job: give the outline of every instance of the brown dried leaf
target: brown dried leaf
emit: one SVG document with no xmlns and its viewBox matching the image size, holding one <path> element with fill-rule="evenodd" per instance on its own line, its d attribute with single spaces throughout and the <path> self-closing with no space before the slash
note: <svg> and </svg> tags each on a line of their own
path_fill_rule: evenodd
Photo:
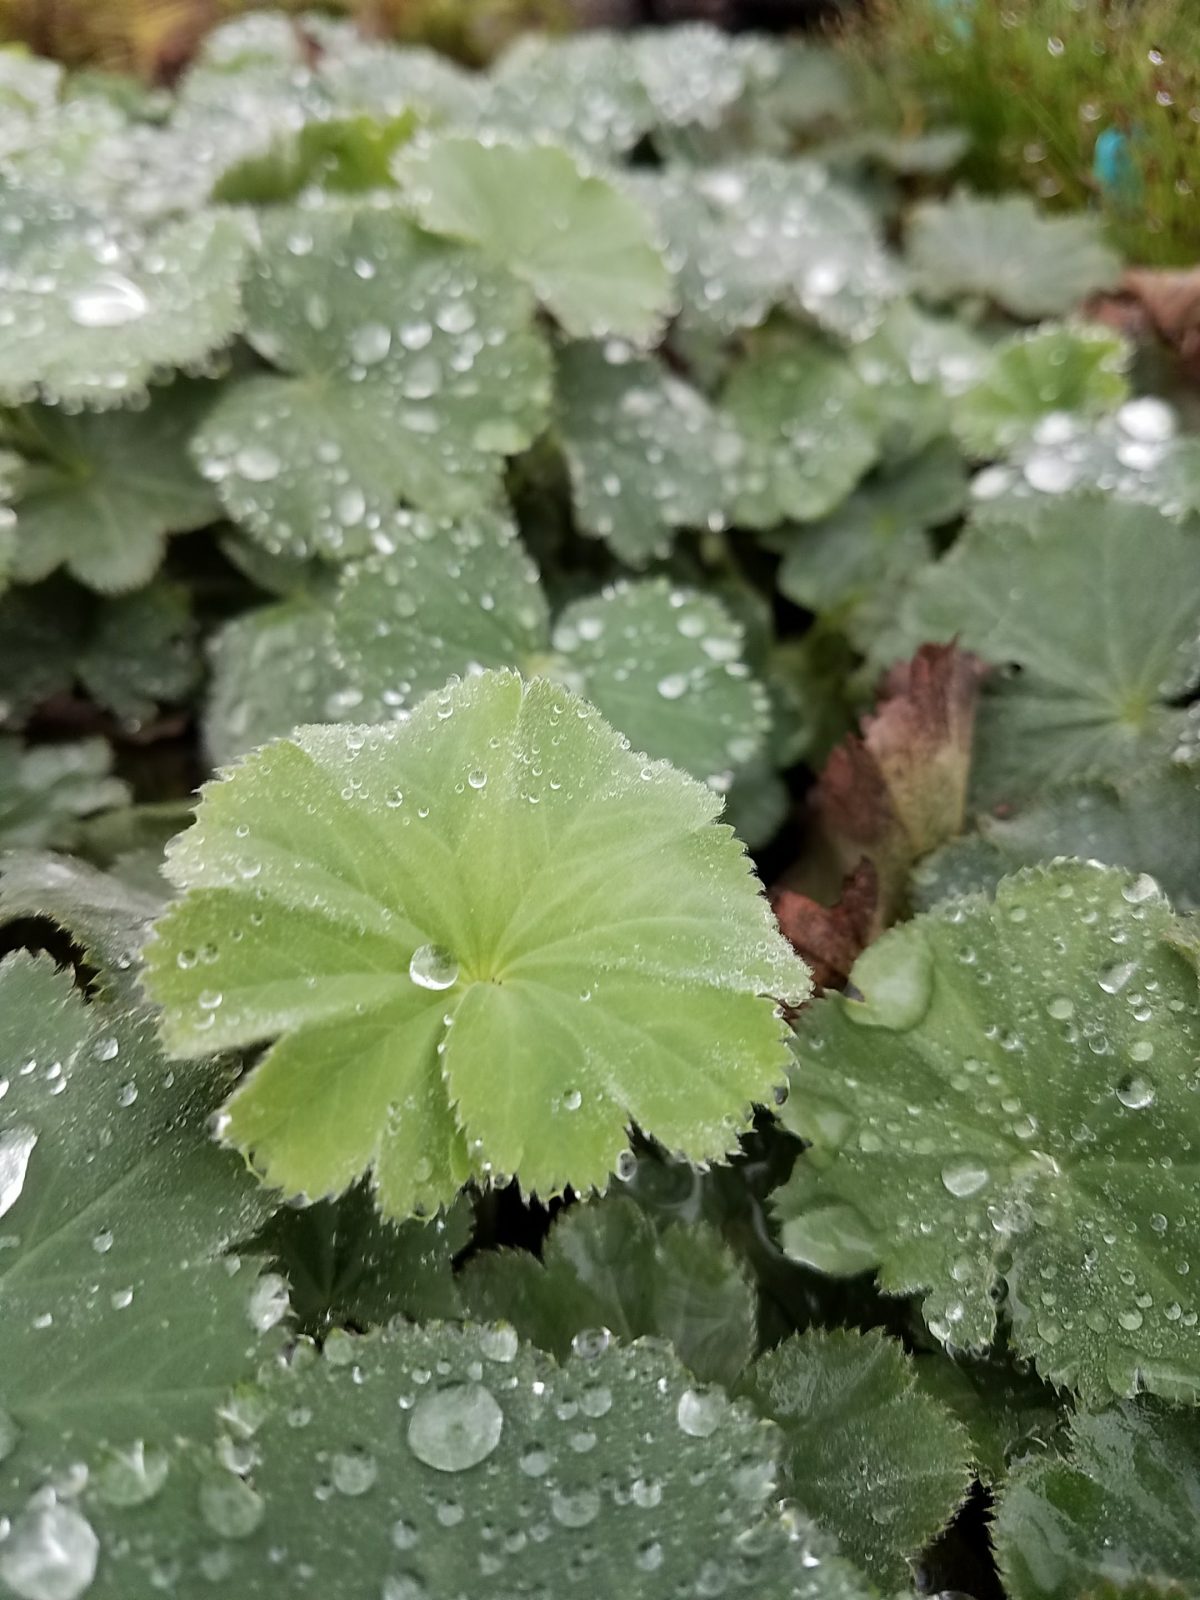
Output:
<svg viewBox="0 0 1200 1600">
<path fill-rule="evenodd" d="M 815 987 L 822 989 L 843 987 L 856 959 L 876 933 L 875 919 L 878 897 L 877 875 L 871 862 L 864 858 L 844 880 L 838 902 L 829 908 L 810 896 L 780 884 L 769 896 L 782 932 L 811 968 Z"/>
<path fill-rule="evenodd" d="M 843 983 L 855 956 L 904 911 L 910 870 L 919 858 L 964 830 L 978 686 L 987 670 L 979 658 L 952 645 L 923 645 L 912 660 L 893 667 L 882 682 L 877 710 L 862 719 L 860 734 L 850 734 L 832 752 L 810 798 L 814 827 L 809 851 L 771 896 L 783 932 L 814 969 L 815 981 L 824 988 Z M 840 899 L 828 907 L 806 892 L 823 879 L 828 884 L 830 866 L 843 877 Z"/>
</svg>

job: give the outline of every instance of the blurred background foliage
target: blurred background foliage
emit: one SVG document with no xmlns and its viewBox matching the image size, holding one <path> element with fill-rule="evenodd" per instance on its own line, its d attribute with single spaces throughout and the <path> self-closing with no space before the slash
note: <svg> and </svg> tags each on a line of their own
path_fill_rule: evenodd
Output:
<svg viewBox="0 0 1200 1600">
<path fill-rule="evenodd" d="M 974 188 L 990 193 L 1025 187 L 1051 208 L 1103 207 L 1114 242 L 1130 260 L 1152 265 L 1194 264 L 1198 251 L 1196 184 L 1200 183 L 1200 4 L 1195 0 L 875 0 L 846 30 L 845 44 L 874 86 L 875 97 L 899 125 L 915 132 L 930 123 L 959 125 L 971 136 L 960 174 Z"/>
<path fill-rule="evenodd" d="M 827 27 L 860 77 L 860 91 L 876 119 L 906 136 L 952 124 L 970 135 L 959 175 L 982 193 L 1026 188 L 1052 209 L 1102 209 L 1114 242 L 1130 261 L 1153 266 L 1191 266 L 1197 257 L 1196 185 L 1200 178 L 1200 0 L 639 0 L 324 0 L 275 0 L 274 8 L 300 13 L 315 8 L 353 17 L 370 34 L 431 45 L 466 63 L 490 60 L 520 32 L 702 19 L 731 27 Z M 18 42 L 70 65 L 97 66 L 168 82 L 183 69 L 210 28 L 245 10 L 262 9 L 245 0 L 0 0 L 0 41 Z"/>
</svg>

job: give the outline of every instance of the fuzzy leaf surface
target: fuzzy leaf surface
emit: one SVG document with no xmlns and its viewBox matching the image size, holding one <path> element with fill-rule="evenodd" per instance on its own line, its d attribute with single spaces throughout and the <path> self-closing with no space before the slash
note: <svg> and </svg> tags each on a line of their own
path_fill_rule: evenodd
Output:
<svg viewBox="0 0 1200 1600">
<path fill-rule="evenodd" d="M 625 1144 L 628 1120 L 697 1157 L 729 1149 L 751 1101 L 768 1095 L 781 1065 L 781 1032 L 772 999 L 806 994 L 808 977 L 774 930 L 740 848 L 714 821 L 720 800 L 665 764 L 646 766 L 584 702 L 548 683 L 488 672 L 423 700 L 406 724 L 373 729 L 307 728 L 258 752 L 206 793 L 197 823 L 172 851 L 167 873 L 186 893 L 162 918 L 147 953 L 147 985 L 164 1008 L 163 1037 L 175 1055 L 277 1040 L 228 1105 L 227 1138 L 255 1154 L 268 1180 L 293 1193 L 334 1194 L 371 1168 L 382 1210 L 395 1217 L 450 1201 L 471 1172 L 513 1175 L 537 1193 L 603 1184 Z"/>
<path fill-rule="evenodd" d="M 999 1561 L 1013 1600 L 1049 1600 L 1065 1594 L 1162 1595 L 1165 1600 L 1183 1600 L 1194 1591 L 1197 1513 L 1200 1502 L 1200 1447 L 1197 1442 L 1194 1415 L 1145 1402 L 1108 1408 L 1099 1414 L 1076 1413 L 1071 1425 L 1072 1449 L 1069 1459 L 1036 1461 L 1012 1478 L 1001 1500 L 994 1535 Z"/>
<path fill-rule="evenodd" d="M 627 1342 L 648 1335 L 670 1341 L 680 1361 L 698 1378 L 731 1387 L 753 1354 L 756 1331 L 755 1300 L 743 1268 L 715 1228 L 703 1221 L 659 1227 L 633 1199 L 611 1196 L 567 1209 L 552 1229 L 540 1262 L 528 1253 L 509 1250 L 479 1254 L 468 1264 L 461 1281 L 464 1301 L 475 1318 L 510 1321 L 523 1337 L 565 1361 L 577 1338 L 584 1349 L 602 1329 Z"/>
<path fill-rule="evenodd" d="M 82 1460 L 92 1471 L 83 1505 L 114 1503 L 121 1494 L 150 1500 L 182 1441 L 209 1435 L 213 1410 L 237 1381 L 253 1373 L 257 1272 L 249 1261 L 232 1272 L 222 1254 L 261 1223 L 271 1203 L 233 1159 L 204 1139 L 204 1124 L 227 1084 L 228 1072 L 205 1062 L 184 1074 L 170 1069 L 156 1043 L 151 1015 L 105 999 L 86 1004 L 48 958 L 16 952 L 0 968 L 4 1023 L 2 1075 L 9 1085 L 0 1105 L 0 1192 L 6 1247 L 0 1255 L 0 1309 L 6 1330 L 0 1408 L 13 1433 L 0 1468 L 0 1516 L 14 1520 L 9 1540 L 0 1542 L 0 1574 L 21 1595 L 13 1573 L 30 1495 L 52 1474 Z"/>
<path fill-rule="evenodd" d="M 994 676 L 981 708 L 975 788 L 980 798 L 1012 801 L 1069 778 L 1128 776 L 1152 756 L 1170 753 L 1184 725 L 1184 714 L 1171 706 L 1200 679 L 1200 543 L 1154 509 L 1083 497 L 1030 514 L 991 517 L 968 528 L 946 557 L 920 574 L 902 609 L 899 632 L 907 642 L 958 637 L 960 644 L 998 666 L 1020 666 L 1017 678 Z"/>
<path fill-rule="evenodd" d="M 970 1441 L 965 1431 L 946 1409 L 919 1389 L 912 1361 L 898 1342 L 875 1332 L 813 1330 L 795 1336 L 759 1358 L 741 1386 L 762 1413 L 782 1427 L 785 1443 L 783 1461 L 787 1492 L 838 1539 L 841 1546 L 884 1590 L 904 1584 L 909 1574 L 908 1561 L 949 1522 L 964 1498 L 970 1482 Z"/>
<path fill-rule="evenodd" d="M 952 902 L 886 935 L 860 958 L 850 977 L 860 1000 L 830 994 L 805 1014 L 796 1037 L 797 1062 L 784 1121 L 814 1144 L 781 1194 L 784 1248 L 837 1272 L 879 1263 L 881 1285 L 891 1293 L 922 1292 L 924 1318 L 940 1341 L 957 1348 L 986 1347 L 996 1333 L 996 1293 L 1004 1287 L 1015 1352 L 1034 1358 L 1043 1376 L 1078 1389 L 1093 1405 L 1143 1389 L 1193 1403 L 1200 1394 L 1190 1277 L 1179 1270 L 1200 1248 L 1190 1180 L 1197 1137 L 1194 1092 L 1198 1021 L 1196 967 L 1187 932 L 1150 881 L 1100 867 L 1066 863 L 1001 881 L 994 904 L 980 898 Z M 854 1262 L 814 1260 L 809 1224 L 838 1207 L 845 1233 L 854 1222 L 862 1250 Z"/>
<path fill-rule="evenodd" d="M 8 310 L 0 336 L 0 399 L 14 405 L 39 397 L 49 402 L 108 408 L 143 393 L 152 377 L 174 368 L 195 369 L 241 329 L 240 286 L 247 253 L 245 236 L 236 220 L 214 213 L 200 213 L 169 224 L 149 238 L 129 233 L 67 203 L 10 180 L 4 184 L 7 225 L 0 261 L 0 288 Z"/>
</svg>

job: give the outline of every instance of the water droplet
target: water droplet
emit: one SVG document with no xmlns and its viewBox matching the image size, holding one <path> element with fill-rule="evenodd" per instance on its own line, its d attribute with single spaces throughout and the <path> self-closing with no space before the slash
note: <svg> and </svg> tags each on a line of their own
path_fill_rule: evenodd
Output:
<svg viewBox="0 0 1200 1600">
<path fill-rule="evenodd" d="M 1147 873 L 1141 873 L 1129 884 L 1122 889 L 1122 896 L 1129 904 L 1141 904 L 1161 894 L 1160 886 L 1154 877 Z"/>
<path fill-rule="evenodd" d="M 414 983 L 423 988 L 431 990 L 443 990 L 451 987 L 457 981 L 459 970 L 458 963 L 451 953 L 438 944 L 428 943 L 421 946 L 413 953 L 409 965 L 409 976 Z"/>
<path fill-rule="evenodd" d="M 369 1491 L 375 1483 L 378 1473 L 378 1467 L 374 1457 L 361 1449 L 334 1454 L 331 1465 L 331 1475 L 334 1486 L 340 1494 L 356 1497 Z"/>
<path fill-rule="evenodd" d="M 250 482 L 259 483 L 268 482 L 277 477 L 281 469 L 281 462 L 278 456 L 266 446 L 250 444 L 241 448 L 234 457 L 233 464 L 238 473 Z"/>
<path fill-rule="evenodd" d="M 718 1389 L 698 1390 L 688 1388 L 680 1397 L 676 1412 L 677 1422 L 682 1431 L 692 1437 L 703 1438 L 711 1436 L 720 1424 L 725 1414 L 727 1403 L 723 1394 Z"/>
<path fill-rule="evenodd" d="M 238 1539 L 249 1537 L 262 1522 L 265 1512 L 265 1502 L 252 1486 L 239 1477 L 230 1476 L 222 1479 L 211 1479 L 202 1485 L 200 1492 L 200 1511 L 204 1521 L 213 1531 L 225 1538 Z"/>
<path fill-rule="evenodd" d="M 863 998 L 846 1002 L 846 1016 L 860 1025 L 903 1031 L 915 1026 L 925 1014 L 931 1000 L 933 984 L 933 959 L 929 946 L 918 930 L 911 926 L 884 937 L 868 948 L 855 964 L 852 976 L 853 986 Z"/>
<path fill-rule="evenodd" d="M 31 1155 L 38 1141 L 36 1130 L 26 1126 L 15 1126 L 0 1133 L 0 1217 L 4 1216 L 18 1200 L 23 1190 Z"/>
<path fill-rule="evenodd" d="M 479 1345 L 481 1353 L 487 1359 L 507 1364 L 515 1359 L 519 1348 L 519 1339 L 516 1329 L 509 1323 L 499 1323 L 493 1326 L 481 1329 L 479 1336 Z"/>
<path fill-rule="evenodd" d="M 0 1547 L 0 1578 L 20 1600 L 75 1600 L 89 1588 L 95 1576 L 100 1548 L 97 1536 L 85 1517 L 77 1509 L 54 1500 L 29 1506 L 14 1522 L 8 1537 Z"/>
<path fill-rule="evenodd" d="M 423 1397 L 414 1408 L 409 1421 L 407 1439 L 410 1449 L 421 1462 L 442 1472 L 458 1472 L 472 1467 L 487 1458 L 498 1445 L 503 1427 L 503 1413 L 493 1394 L 480 1383 L 462 1383 L 441 1389 Z"/>
<path fill-rule="evenodd" d="M 471 788 L 476 790 L 480 790 L 484 788 L 487 782 L 487 775 L 486 771 L 480 768 L 475 768 L 468 775 L 468 783 Z"/>
<path fill-rule="evenodd" d="M 949 1193 L 957 1198 L 965 1198 L 977 1193 L 987 1185 L 990 1180 L 990 1174 L 987 1168 L 978 1162 L 968 1159 L 963 1159 L 942 1167 L 941 1178 L 943 1186 Z"/>
<path fill-rule="evenodd" d="M 657 688 L 659 695 L 668 700 L 675 700 L 681 698 L 686 692 L 688 685 L 687 677 L 679 672 L 665 676 L 658 681 Z"/>
<path fill-rule="evenodd" d="M 97 1494 L 109 1504 L 120 1507 L 131 1507 L 146 1503 L 159 1493 L 168 1476 L 169 1465 L 166 1453 L 158 1449 L 147 1450 L 144 1442 L 139 1440 L 127 1449 L 114 1450 L 95 1474 L 93 1481 Z"/>
<path fill-rule="evenodd" d="M 391 347 L 391 333 L 387 326 L 379 323 L 367 323 L 353 331 L 350 337 L 349 346 L 352 359 L 361 366 L 369 366 L 379 363 L 388 355 Z"/>
<path fill-rule="evenodd" d="M 422 1580 L 411 1574 L 399 1574 L 385 1578 L 381 1592 L 381 1600 L 428 1600 L 428 1591 Z"/>
<path fill-rule="evenodd" d="M 1117 1097 L 1121 1104 L 1132 1110 L 1144 1109 L 1153 1103 L 1155 1096 L 1155 1087 L 1147 1078 L 1133 1073 L 1123 1078 L 1116 1088 Z"/>
<path fill-rule="evenodd" d="M 582 1329 L 574 1335 L 571 1342 L 571 1348 L 574 1355 L 585 1360 L 592 1360 L 597 1358 L 609 1348 L 612 1336 L 610 1330 L 604 1327 Z"/>
<path fill-rule="evenodd" d="M 249 1296 L 247 1311 L 251 1326 L 261 1333 L 265 1333 L 280 1322 L 289 1310 L 289 1293 L 287 1283 L 279 1274 L 267 1273 L 257 1280 Z"/>
<path fill-rule="evenodd" d="M 1116 995 L 1125 988 L 1138 969 L 1139 963 L 1135 961 L 1126 961 L 1112 964 L 1104 969 L 1097 980 L 1100 988 L 1107 994 Z"/>
<path fill-rule="evenodd" d="M 566 1528 L 576 1529 L 588 1526 L 599 1514 L 601 1502 L 599 1492 L 592 1487 L 585 1487 L 572 1493 L 556 1490 L 551 1497 L 551 1511 L 556 1521 Z"/>
<path fill-rule="evenodd" d="M 140 319 L 150 307 L 147 297 L 137 284 L 117 273 L 107 273 L 73 294 L 68 301 L 68 315 L 77 326 L 94 329 L 122 326 Z"/>
</svg>

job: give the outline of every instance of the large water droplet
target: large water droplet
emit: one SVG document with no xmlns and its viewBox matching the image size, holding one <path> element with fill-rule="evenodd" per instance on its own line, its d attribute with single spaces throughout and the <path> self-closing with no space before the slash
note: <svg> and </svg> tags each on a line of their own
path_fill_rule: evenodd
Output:
<svg viewBox="0 0 1200 1600">
<path fill-rule="evenodd" d="M 987 1185 L 990 1179 L 990 1174 L 987 1168 L 977 1161 L 969 1159 L 964 1159 L 945 1165 L 941 1170 L 941 1180 L 944 1188 L 952 1195 L 958 1198 L 965 1198 L 977 1193 Z"/>
<path fill-rule="evenodd" d="M 247 1304 L 247 1313 L 252 1326 L 260 1333 L 265 1333 L 280 1322 L 289 1310 L 289 1293 L 287 1283 L 279 1274 L 267 1273 L 258 1280 L 251 1291 Z"/>
<path fill-rule="evenodd" d="M 409 963 L 409 975 L 412 981 L 422 988 L 433 990 L 443 990 L 449 988 L 457 981 L 459 970 L 458 963 L 451 953 L 441 946 L 433 943 L 427 943 L 415 950 Z"/>
<path fill-rule="evenodd" d="M 124 325 L 137 320 L 145 314 L 149 305 L 146 295 L 134 282 L 117 273 L 106 273 L 72 295 L 68 303 L 68 315 L 76 325 L 86 328 L 106 328 Z"/>
<path fill-rule="evenodd" d="M 718 1389 L 698 1390 L 689 1388 L 683 1392 L 679 1400 L 676 1413 L 678 1425 L 683 1432 L 693 1437 L 704 1438 L 711 1436 L 719 1426 L 726 1411 L 726 1399 Z"/>
<path fill-rule="evenodd" d="M 862 998 L 846 1002 L 846 1015 L 857 1024 L 903 1031 L 913 1027 L 921 1020 L 929 1006 L 933 984 L 933 958 L 928 944 L 916 928 L 910 927 L 884 937 L 868 948 L 855 964 L 850 980 Z"/>
<path fill-rule="evenodd" d="M 457 1472 L 473 1467 L 488 1457 L 499 1443 L 504 1423 L 503 1413 L 493 1394 L 482 1384 L 471 1382 L 446 1387 L 423 1397 L 414 1408 L 408 1426 L 407 1441 L 414 1455 L 425 1464 L 443 1472 Z"/>
<path fill-rule="evenodd" d="M 26 1126 L 17 1126 L 0 1133 L 0 1217 L 4 1216 L 18 1200 L 23 1190 L 30 1158 L 38 1138 L 36 1131 Z"/>
<path fill-rule="evenodd" d="M 1155 1088 L 1149 1079 L 1137 1074 L 1124 1077 L 1117 1086 L 1116 1092 L 1118 1100 L 1128 1109 L 1139 1110 L 1148 1107 L 1155 1099 Z"/>
<path fill-rule="evenodd" d="M 243 447 L 235 454 L 233 464 L 238 473 L 248 481 L 258 483 L 269 482 L 277 476 L 281 468 L 281 461 L 276 453 L 264 445 L 249 444 Z"/>
<path fill-rule="evenodd" d="M 386 357 L 390 350 L 392 336 L 388 327 L 379 323 L 366 323 L 353 331 L 350 337 L 350 352 L 353 360 L 364 367 L 376 364 Z"/>
<path fill-rule="evenodd" d="M 100 1548 L 97 1536 L 85 1517 L 73 1507 L 55 1501 L 30 1507 L 17 1518 L 7 1539 L 0 1546 L 0 1578 L 20 1600 L 75 1600 L 87 1590 L 95 1576 Z"/>
<path fill-rule="evenodd" d="M 343 1495 L 354 1497 L 364 1494 L 375 1484 L 378 1473 L 378 1466 L 373 1456 L 361 1449 L 334 1454 L 331 1465 L 331 1474 L 334 1487 Z"/>
<path fill-rule="evenodd" d="M 601 1501 L 599 1492 L 595 1488 L 586 1487 L 571 1493 L 559 1490 L 554 1492 L 551 1498 L 551 1513 L 562 1526 L 573 1529 L 585 1527 L 595 1520 L 600 1511 Z"/>
</svg>

